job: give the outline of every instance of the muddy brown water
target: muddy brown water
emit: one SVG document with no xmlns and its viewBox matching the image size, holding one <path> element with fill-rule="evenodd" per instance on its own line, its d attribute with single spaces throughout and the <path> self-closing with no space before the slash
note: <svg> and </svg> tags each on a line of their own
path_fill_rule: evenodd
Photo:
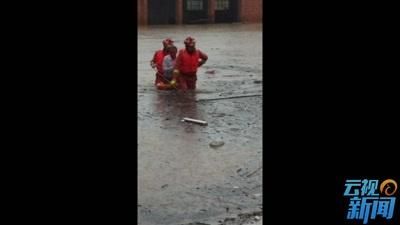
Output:
<svg viewBox="0 0 400 225">
<path fill-rule="evenodd" d="M 214 24 L 209 25 L 175 26 L 152 26 L 139 28 L 138 33 L 138 175 L 138 225 L 169 225 L 197 223 L 212 224 L 220 224 L 228 218 L 239 218 L 238 215 L 245 213 L 259 213 L 262 209 L 262 126 L 262 96 L 241 98 L 198 102 L 195 100 L 237 95 L 262 94 L 262 24 Z M 155 72 L 149 67 L 149 62 L 155 50 L 161 48 L 161 41 L 166 37 L 174 38 L 179 49 L 183 46 L 183 40 L 189 34 L 197 39 L 197 47 L 209 55 L 209 60 L 198 72 L 197 91 L 184 93 L 176 91 L 156 91 L 153 85 Z M 185 117 L 208 121 L 208 125 L 204 126 L 180 121 Z M 223 141 L 224 145 L 217 148 L 209 147 L 212 141 Z"/>
</svg>

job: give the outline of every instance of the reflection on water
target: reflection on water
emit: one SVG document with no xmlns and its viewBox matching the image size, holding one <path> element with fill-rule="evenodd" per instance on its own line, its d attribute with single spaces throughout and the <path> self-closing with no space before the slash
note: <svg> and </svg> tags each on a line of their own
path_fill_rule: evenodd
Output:
<svg viewBox="0 0 400 225">
<path fill-rule="evenodd" d="M 154 111 L 160 119 L 160 127 L 165 129 L 163 130 L 169 133 L 169 138 L 173 134 L 179 134 L 177 138 L 173 138 L 173 140 L 165 140 L 165 142 L 173 142 L 175 147 L 181 146 L 184 152 L 187 147 L 193 147 L 194 143 L 198 141 L 200 133 L 195 131 L 203 129 L 200 125 L 181 121 L 184 117 L 203 120 L 202 114 L 199 110 L 196 101 L 196 91 L 191 91 L 183 92 L 181 91 L 173 90 L 171 91 L 158 91 L 154 96 L 153 105 L 154 103 Z"/>
<path fill-rule="evenodd" d="M 196 91 L 184 92 L 173 90 L 171 91 L 158 91 L 156 95 L 154 95 L 155 100 L 153 101 L 155 106 L 154 110 L 162 115 L 160 116 L 166 118 L 174 117 L 172 118 L 179 117 L 179 118 L 188 117 L 198 119 L 199 117 L 196 100 Z"/>
</svg>

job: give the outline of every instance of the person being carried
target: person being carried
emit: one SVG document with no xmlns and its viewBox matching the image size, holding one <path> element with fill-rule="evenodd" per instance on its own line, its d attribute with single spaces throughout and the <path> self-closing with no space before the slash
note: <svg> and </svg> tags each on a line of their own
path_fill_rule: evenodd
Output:
<svg viewBox="0 0 400 225">
<path fill-rule="evenodd" d="M 160 90 L 168 90 L 176 88 L 176 86 L 170 84 L 172 80 L 173 76 L 173 71 L 175 68 L 176 59 L 177 49 L 174 45 L 169 45 L 167 48 L 167 55 L 164 57 L 162 67 L 163 73 L 163 77 L 162 75 L 163 82 L 157 83 L 157 88 Z"/>
<path fill-rule="evenodd" d="M 200 50 L 196 49 L 195 44 L 196 43 L 195 39 L 191 37 L 187 37 L 184 42 L 185 46 L 185 49 L 180 49 L 176 62 L 175 70 L 173 72 L 173 79 L 171 82 L 171 86 L 178 86 L 178 88 L 185 91 L 189 89 L 192 90 L 196 89 L 197 73 L 197 69 L 201 66 L 208 60 L 208 56 Z"/>
<path fill-rule="evenodd" d="M 163 43 L 163 49 L 161 50 L 156 51 L 154 55 L 152 60 L 150 62 L 151 67 L 156 70 L 155 86 L 156 85 L 161 83 L 164 84 L 169 84 L 163 78 L 163 70 L 162 66 L 164 58 L 168 53 L 167 52 L 167 48 L 168 46 L 173 44 L 173 42 L 170 38 L 166 38 L 168 39 L 163 40 L 162 45 Z"/>
</svg>

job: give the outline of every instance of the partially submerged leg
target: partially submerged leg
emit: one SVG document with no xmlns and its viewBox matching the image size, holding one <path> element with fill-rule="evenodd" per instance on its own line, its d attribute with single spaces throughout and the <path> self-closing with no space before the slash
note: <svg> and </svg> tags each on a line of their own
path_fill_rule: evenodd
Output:
<svg viewBox="0 0 400 225">
<path fill-rule="evenodd" d="M 196 88 L 196 83 L 197 79 L 196 75 L 192 77 L 191 76 L 188 80 L 187 78 L 187 83 L 188 89 L 193 90 L 197 89 Z"/>
</svg>

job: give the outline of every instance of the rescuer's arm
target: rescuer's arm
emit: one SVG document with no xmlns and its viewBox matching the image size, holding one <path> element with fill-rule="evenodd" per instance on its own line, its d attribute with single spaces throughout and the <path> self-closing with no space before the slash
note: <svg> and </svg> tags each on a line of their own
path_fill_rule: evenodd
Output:
<svg viewBox="0 0 400 225">
<path fill-rule="evenodd" d="M 155 53 L 152 60 L 150 62 L 150 66 L 153 68 L 157 67 L 156 66 L 155 60 L 156 58 L 156 53 Z"/>
<path fill-rule="evenodd" d="M 204 53 L 199 50 L 200 61 L 198 65 L 199 67 L 206 63 L 207 59 L 208 61 L 208 56 Z"/>
<path fill-rule="evenodd" d="M 179 76 L 180 73 L 178 67 L 179 69 L 181 64 L 182 59 L 181 55 L 181 51 L 180 51 L 176 59 L 175 69 L 174 67 L 173 71 L 171 85 L 176 85 L 176 81 L 178 76 Z"/>
</svg>

